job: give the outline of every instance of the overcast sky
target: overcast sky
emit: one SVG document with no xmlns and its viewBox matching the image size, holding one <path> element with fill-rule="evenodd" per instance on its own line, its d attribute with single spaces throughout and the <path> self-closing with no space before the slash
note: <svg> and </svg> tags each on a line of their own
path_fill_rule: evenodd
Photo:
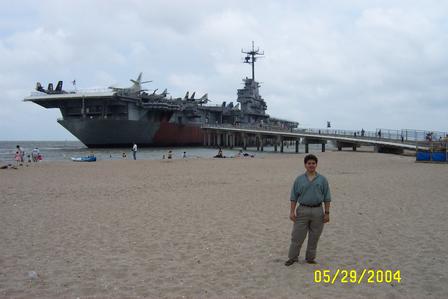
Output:
<svg viewBox="0 0 448 299">
<path fill-rule="evenodd" d="M 166 88 L 173 97 L 183 96 L 185 92 L 208 93 L 213 105 L 236 100 L 236 90 L 241 87 L 242 78 L 250 75 L 250 66 L 242 63 L 241 48 L 249 49 L 252 41 L 266 53 L 256 66 L 256 79 L 262 83 L 260 91 L 268 106 L 268 113 L 272 116 L 299 122 L 301 127 L 323 128 L 329 120 L 334 128 L 374 130 L 380 128 L 448 131 L 448 1 L 427 0 L 373 1 L 352 0 L 240 1 L 172 1 L 168 0 L 134 1 L 11 1 L 1 0 L 0 21 L 0 140 L 67 140 L 76 139 L 55 121 L 61 113 L 54 109 L 45 109 L 33 103 L 21 101 L 34 89 L 37 80 L 44 85 L 63 79 L 65 89 L 73 88 L 70 82 L 76 79 L 78 88 L 95 88 L 113 85 L 123 87 L 130 85 L 129 79 L 143 72 L 145 80 L 154 80 L 144 88 L 162 90 Z"/>
</svg>

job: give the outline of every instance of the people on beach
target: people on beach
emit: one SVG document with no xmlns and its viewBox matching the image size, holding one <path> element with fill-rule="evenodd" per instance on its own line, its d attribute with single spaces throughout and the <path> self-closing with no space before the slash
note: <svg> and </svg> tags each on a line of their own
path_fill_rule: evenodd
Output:
<svg viewBox="0 0 448 299">
<path fill-rule="evenodd" d="M 172 159 L 172 154 L 173 156 L 172 151 L 173 150 L 169 150 L 167 154 L 167 159 Z"/>
<path fill-rule="evenodd" d="M 32 151 L 32 158 L 33 162 L 38 162 L 39 160 L 39 156 L 40 152 L 39 148 L 35 147 Z"/>
<path fill-rule="evenodd" d="M 238 154 L 236 156 L 237 158 L 244 157 L 252 157 L 252 158 L 256 156 L 254 154 L 250 154 L 242 151 L 243 150 L 239 150 Z"/>
<path fill-rule="evenodd" d="M 182 158 L 185 159 L 187 158 L 186 150 L 185 152 L 184 150 Z"/>
<path fill-rule="evenodd" d="M 15 156 L 16 166 L 22 165 L 21 164 L 21 158 L 22 160 L 21 154 L 19 150 L 17 150 L 15 154 Z"/>
<path fill-rule="evenodd" d="M 136 156 L 138 148 L 137 149 L 137 145 L 138 144 L 134 143 L 132 148 L 133 158 L 135 160 L 136 160 Z"/>
<path fill-rule="evenodd" d="M 21 146 L 19 145 L 16 146 L 17 152 L 19 152 L 20 162 L 21 163 L 25 162 L 24 161 L 25 152 Z"/>
<path fill-rule="evenodd" d="M 218 151 L 217 155 L 214 156 L 214 158 L 225 158 L 225 156 L 224 156 L 221 148 L 219 148 Z"/>
<path fill-rule="evenodd" d="M 0 164 L 0 166 L 1 164 L 0 169 L 16 169 L 17 171 L 18 167 L 15 165 L 13 165 L 9 163 L 8 164 L 4 164 L 2 161 Z"/>
<path fill-rule="evenodd" d="M 291 235 L 291 242 L 288 255 L 288 259 L 285 263 L 285 266 L 290 266 L 298 261 L 300 250 L 306 236 L 308 233 L 308 243 L 305 258 L 306 262 L 312 264 L 316 263 L 315 261 L 318 241 L 323 230 L 324 224 L 329 222 L 331 196 L 328 181 L 324 176 L 316 172 L 318 158 L 314 155 L 310 154 L 304 157 L 304 164 L 306 172 L 296 178 L 293 184 L 290 197 L 290 213 L 289 218 L 294 223 Z M 324 210 L 322 207 L 322 202 L 324 205 Z"/>
<path fill-rule="evenodd" d="M 127 156 L 125 152 L 124 153 L 123 151 L 122 156 L 123 159 L 127 159 Z"/>
</svg>

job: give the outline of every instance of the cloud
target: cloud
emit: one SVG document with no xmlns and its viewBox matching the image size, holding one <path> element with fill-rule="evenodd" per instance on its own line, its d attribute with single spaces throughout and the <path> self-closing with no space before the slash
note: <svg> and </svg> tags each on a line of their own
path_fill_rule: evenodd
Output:
<svg viewBox="0 0 448 299">
<path fill-rule="evenodd" d="M 444 12 L 448 10 L 448 4 L 437 1 L 319 1 L 228 1 L 224 2 L 206 1 L 90 1 L 19 1 L 4 8 L 0 15 L 0 87 L 2 91 L 0 117 L 0 139 L 74 138 L 55 122 L 59 112 L 46 110 L 36 105 L 21 101 L 39 80 L 44 84 L 64 80 L 66 88 L 74 78 L 79 88 L 86 87 L 129 86 L 129 80 L 142 71 L 146 79 L 155 81 L 145 86 L 149 89 L 168 89 L 172 96 L 183 96 L 187 90 L 208 93 L 214 104 L 236 100 L 236 89 L 241 87 L 241 79 L 251 74 L 250 67 L 241 63 L 243 55 L 240 50 L 250 48 L 252 39 L 266 54 L 256 66 L 256 79 L 262 82 L 260 92 L 267 102 L 269 115 L 300 122 L 304 126 L 323 127 L 329 119 L 333 126 L 348 129 L 357 128 L 374 129 L 378 127 L 430 129 L 448 131 L 444 115 L 448 113 L 445 103 L 448 95 L 448 55 L 448 24 Z M 28 129 L 37 125 L 36 131 Z"/>
</svg>

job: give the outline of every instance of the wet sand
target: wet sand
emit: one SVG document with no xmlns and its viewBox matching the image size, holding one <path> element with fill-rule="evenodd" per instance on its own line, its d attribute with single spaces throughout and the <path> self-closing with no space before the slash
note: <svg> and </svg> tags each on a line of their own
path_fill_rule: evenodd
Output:
<svg viewBox="0 0 448 299">
<path fill-rule="evenodd" d="M 288 218 L 290 187 L 296 175 L 303 172 L 303 153 L 239 159 L 193 159 L 166 161 L 101 161 L 94 163 L 48 162 L 17 169 L 0 170 L 0 298 L 96 297 L 107 298 L 198 298 L 226 298 L 373 297 L 401 298 L 444 297 L 448 292 L 447 275 L 448 237 L 448 183 L 448 165 L 417 164 L 412 157 L 358 152 L 319 152 L 319 171 L 329 179 L 333 198 L 330 223 L 326 225 L 318 247 L 317 265 L 304 264 L 302 255 L 300 263 L 285 267 L 292 223 Z M 339 279 L 333 284 L 314 283 L 314 270 L 338 270 L 388 269 L 401 271 L 401 283 L 341 283 Z"/>
</svg>

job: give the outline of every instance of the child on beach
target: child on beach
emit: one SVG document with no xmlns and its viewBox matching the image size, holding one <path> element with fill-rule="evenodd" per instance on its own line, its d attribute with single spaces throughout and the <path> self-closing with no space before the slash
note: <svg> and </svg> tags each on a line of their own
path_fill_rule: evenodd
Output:
<svg viewBox="0 0 448 299">
<path fill-rule="evenodd" d="M 214 158 L 225 158 L 225 156 L 224 156 L 221 148 L 219 148 L 217 155 L 214 156 Z"/>
<path fill-rule="evenodd" d="M 16 151 L 15 156 L 16 166 L 19 166 L 19 164 L 21 161 L 22 156 L 21 155 L 20 151 Z"/>
<path fill-rule="evenodd" d="M 18 154 L 19 152 L 20 158 L 20 162 L 23 163 L 24 161 L 25 152 L 20 145 L 18 145 L 16 146 L 17 150 Z"/>
<path fill-rule="evenodd" d="M 241 151 L 240 149 L 238 153 L 236 156 L 238 158 L 245 157 L 249 157 L 253 158 L 256 156 L 253 154 L 243 153 L 242 149 Z"/>
<path fill-rule="evenodd" d="M 38 156 L 39 158 L 40 152 L 39 150 L 36 146 L 32 151 L 32 158 L 33 162 L 37 162 L 39 161 Z"/>
</svg>

